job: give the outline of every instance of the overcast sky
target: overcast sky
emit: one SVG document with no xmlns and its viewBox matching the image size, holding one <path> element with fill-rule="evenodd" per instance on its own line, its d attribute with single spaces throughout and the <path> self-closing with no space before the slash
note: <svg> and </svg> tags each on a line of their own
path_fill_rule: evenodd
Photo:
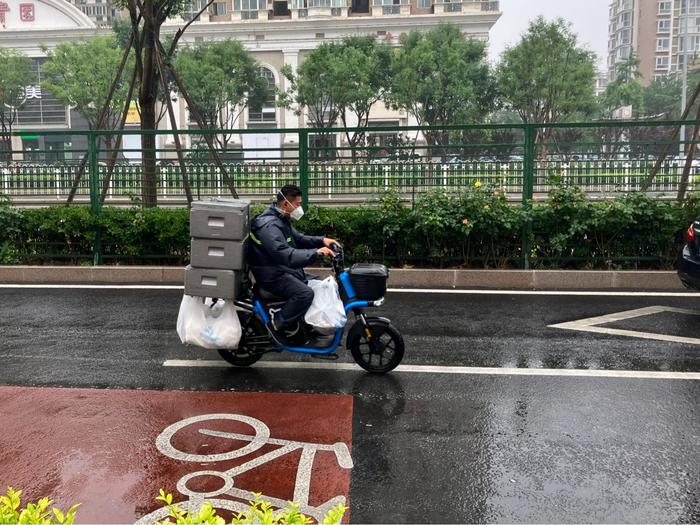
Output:
<svg viewBox="0 0 700 525">
<path fill-rule="evenodd" d="M 578 35 L 580 44 L 584 44 L 598 55 L 599 67 L 603 67 L 606 61 L 608 14 L 609 0 L 500 0 L 500 8 L 503 14 L 491 30 L 490 35 L 489 54 L 490 60 L 495 61 L 507 46 L 517 43 L 521 35 L 527 28 L 530 21 L 542 14 L 549 21 L 561 16 L 572 23 L 574 32 Z"/>
</svg>

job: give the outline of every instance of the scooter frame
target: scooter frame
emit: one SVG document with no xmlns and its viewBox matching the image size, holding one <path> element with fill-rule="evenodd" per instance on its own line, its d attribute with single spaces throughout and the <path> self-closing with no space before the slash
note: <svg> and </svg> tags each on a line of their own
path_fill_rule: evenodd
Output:
<svg viewBox="0 0 700 525">
<path fill-rule="evenodd" d="M 376 301 L 358 300 L 350 279 L 350 275 L 343 267 L 343 260 L 342 248 L 336 246 L 337 254 L 332 260 L 334 276 L 344 294 L 348 298 L 344 305 L 345 314 L 351 312 L 355 314 L 357 321 L 361 323 L 364 332 L 371 341 L 372 336 L 367 319 L 361 308 L 381 306 L 384 302 L 384 297 Z M 336 330 L 333 340 L 329 346 L 323 348 L 286 345 L 278 340 L 275 333 L 269 327 L 270 318 L 261 300 L 253 294 L 252 304 L 236 300 L 236 305 L 253 313 L 258 316 L 265 326 L 270 336 L 274 349 L 318 356 L 323 356 L 332 354 L 340 347 L 343 334 L 347 325 Z M 382 322 L 389 323 L 388 319 L 381 318 Z"/>
</svg>

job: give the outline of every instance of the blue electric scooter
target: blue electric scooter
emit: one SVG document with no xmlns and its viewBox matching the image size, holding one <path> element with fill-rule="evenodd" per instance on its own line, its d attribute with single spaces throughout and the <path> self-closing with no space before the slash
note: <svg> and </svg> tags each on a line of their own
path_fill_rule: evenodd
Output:
<svg viewBox="0 0 700 525">
<path fill-rule="evenodd" d="M 334 244 L 333 250 L 337 255 L 332 259 L 333 275 L 337 282 L 346 314 L 352 312 L 356 318 L 347 335 L 346 344 L 357 364 L 369 372 L 386 373 L 396 368 L 402 360 L 404 352 L 404 343 L 401 333 L 392 325 L 390 320 L 382 317 L 368 317 L 363 313 L 364 308 L 381 306 L 384 302 L 388 272 L 385 266 L 376 264 L 357 264 L 348 270 L 344 268 L 344 258 L 342 248 Z M 241 296 L 246 298 L 235 301 L 242 327 L 242 337 L 238 348 L 218 350 L 223 359 L 236 366 L 249 366 L 258 361 L 265 353 L 286 351 L 308 354 L 318 358 L 337 359 L 336 351 L 340 346 L 345 327 L 338 329 L 333 336 L 319 336 L 302 346 L 294 346 L 281 343 L 276 333 L 269 328 L 269 310 L 281 307 L 285 300 L 247 282 Z"/>
</svg>

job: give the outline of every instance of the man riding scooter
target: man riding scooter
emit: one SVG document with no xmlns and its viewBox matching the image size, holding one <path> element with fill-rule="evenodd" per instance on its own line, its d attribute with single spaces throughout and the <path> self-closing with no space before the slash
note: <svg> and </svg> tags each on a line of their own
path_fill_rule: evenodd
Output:
<svg viewBox="0 0 700 525">
<path fill-rule="evenodd" d="M 283 343 L 302 343 L 306 335 L 302 327 L 303 317 L 311 305 L 314 295 L 313 290 L 307 285 L 308 275 L 303 269 L 325 256 L 330 257 L 336 256 L 330 247 L 338 242 L 326 237 L 302 235 L 292 226 L 292 222 L 300 219 L 304 213 L 301 203 L 302 199 L 302 191 L 297 185 L 285 185 L 278 191 L 276 202 L 267 210 L 252 220 L 248 259 L 249 265 L 258 286 L 266 291 L 287 301 L 281 308 L 270 313 L 270 327 Z"/>
</svg>

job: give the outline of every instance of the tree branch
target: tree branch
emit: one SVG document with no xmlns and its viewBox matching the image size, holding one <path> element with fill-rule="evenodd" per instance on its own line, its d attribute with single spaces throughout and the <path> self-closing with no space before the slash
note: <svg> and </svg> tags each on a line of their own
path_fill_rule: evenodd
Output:
<svg viewBox="0 0 700 525">
<path fill-rule="evenodd" d="M 184 33 L 191 24 L 198 19 L 201 14 L 215 1 L 213 0 L 209 0 L 207 4 L 189 21 L 186 23 L 187 24 L 178 30 L 175 35 L 172 42 L 167 54 L 167 57 L 172 57 L 177 46 L 178 42 Z"/>
</svg>

